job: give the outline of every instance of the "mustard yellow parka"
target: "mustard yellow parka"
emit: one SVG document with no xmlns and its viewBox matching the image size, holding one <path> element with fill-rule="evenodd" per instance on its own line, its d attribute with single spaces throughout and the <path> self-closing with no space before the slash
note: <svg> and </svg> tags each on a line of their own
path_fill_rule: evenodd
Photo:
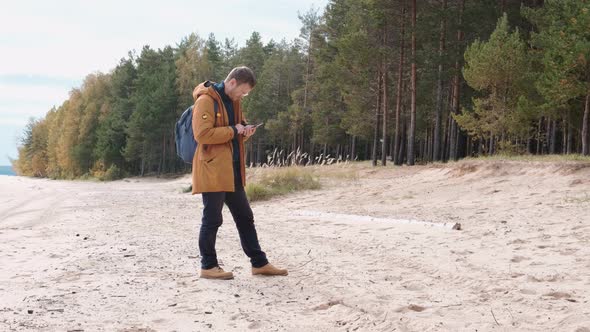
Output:
<svg viewBox="0 0 590 332">
<path fill-rule="evenodd" d="M 212 82 L 207 81 L 198 85 L 193 92 L 194 103 L 192 122 L 192 127 L 195 139 L 198 144 L 196 152 L 193 158 L 192 169 L 192 195 L 207 192 L 235 192 L 233 166 L 233 146 L 231 141 L 234 137 L 234 129 L 229 126 L 228 114 L 220 95 L 214 88 Z M 244 143 L 245 139 L 243 135 L 239 135 L 238 140 L 240 152 L 240 169 L 243 187 L 246 185 L 244 152 Z M 233 106 L 235 119 L 234 124 L 246 124 L 241 107 L 241 101 L 234 101 Z M 217 117 L 215 116 L 213 99 L 217 101 L 218 107 Z"/>
</svg>

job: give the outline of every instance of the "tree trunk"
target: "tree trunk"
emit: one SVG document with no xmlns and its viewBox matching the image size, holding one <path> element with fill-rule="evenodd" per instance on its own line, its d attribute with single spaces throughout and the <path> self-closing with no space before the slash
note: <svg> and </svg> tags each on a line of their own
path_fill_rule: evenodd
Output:
<svg viewBox="0 0 590 332">
<path fill-rule="evenodd" d="M 537 131 L 537 139 L 536 154 L 539 155 L 543 152 L 541 150 L 542 146 L 541 129 L 542 127 L 543 117 L 541 117 L 538 122 Z"/>
<path fill-rule="evenodd" d="M 257 144 L 254 142 L 260 142 L 260 138 L 253 140 L 250 143 L 250 165 L 254 165 L 254 167 L 260 166 L 259 162 L 258 164 L 258 160 L 256 157 L 256 153 L 254 152 L 254 148 Z"/>
<path fill-rule="evenodd" d="M 304 129 L 302 129 L 300 135 L 300 139 L 299 146 L 298 148 L 302 154 L 305 148 L 305 138 Z"/>
<path fill-rule="evenodd" d="M 546 143 L 544 149 L 546 154 L 550 154 L 551 139 L 551 135 L 552 119 L 549 117 L 547 120 L 545 128 L 545 141 Z"/>
<path fill-rule="evenodd" d="M 433 151 L 432 157 L 434 161 L 440 160 L 441 127 L 442 115 L 443 95 L 442 97 L 443 89 L 443 83 L 442 79 L 443 67 L 442 58 L 445 48 L 446 20 L 445 12 L 447 4 L 447 0 L 443 0 L 442 3 L 443 18 L 441 20 L 440 26 L 439 49 L 439 62 L 438 69 L 437 88 L 436 111 L 435 124 L 433 142 Z"/>
<path fill-rule="evenodd" d="M 293 153 L 296 149 L 297 143 L 297 134 L 298 130 L 295 128 L 293 128 L 293 135 L 292 140 L 293 140 L 291 148 L 291 150 Z"/>
<path fill-rule="evenodd" d="M 170 152 L 170 163 L 172 168 L 172 172 L 177 173 L 178 171 L 178 165 L 177 161 L 178 159 L 176 155 L 175 144 L 175 135 L 173 130 L 170 137 L 169 138 L 169 144 L 170 144 L 168 149 Z"/>
<path fill-rule="evenodd" d="M 254 142 L 258 140 L 258 138 L 254 139 L 256 140 L 253 139 L 248 142 L 247 141 L 248 145 L 246 149 L 248 151 L 247 155 L 249 156 L 248 161 L 247 161 L 249 165 L 253 165 L 252 164 L 256 165 L 256 161 L 254 151 Z"/>
<path fill-rule="evenodd" d="M 590 145 L 588 134 L 588 129 L 590 117 L 590 92 L 586 95 L 585 104 L 585 109 L 583 117 L 582 130 L 581 136 L 582 146 L 582 154 L 586 156 L 590 154 L 590 148 L 589 143 Z"/>
<path fill-rule="evenodd" d="M 455 73 L 453 81 L 452 97 L 451 102 L 451 114 L 459 114 L 460 106 L 460 60 L 461 59 L 457 58 L 455 64 Z M 449 155 L 449 159 L 454 160 L 458 159 L 457 149 L 458 151 L 458 131 L 457 125 L 454 119 L 452 119 L 450 129 L 450 143 L 449 141 L 450 148 Z M 463 41 L 464 35 L 462 28 L 463 16 L 465 5 L 465 0 L 462 0 L 460 6 L 459 23 L 457 33 L 457 41 L 459 45 Z"/>
<path fill-rule="evenodd" d="M 378 100 L 377 104 L 375 108 L 375 118 L 374 137 L 372 151 L 372 165 L 375 166 L 377 165 L 377 148 L 379 136 L 379 113 L 381 106 L 381 90 L 383 86 L 382 81 L 381 71 L 379 71 L 377 75 L 378 79 L 378 89 L 377 87 Z"/>
<path fill-rule="evenodd" d="M 256 143 L 257 150 L 256 153 L 256 165 L 260 165 L 262 161 L 263 158 L 263 156 L 265 161 L 267 157 L 262 155 L 262 148 L 261 139 L 259 138 Z M 254 142 L 252 142 L 252 150 L 254 147 Z"/>
<path fill-rule="evenodd" d="M 452 113 L 453 112 L 449 112 L 449 114 L 445 129 L 447 129 L 445 131 L 442 154 L 442 160 L 446 162 L 449 158 L 450 149 L 451 133 L 451 124 L 453 120 L 451 115 Z"/>
<path fill-rule="evenodd" d="M 356 150 L 355 152 L 356 146 L 356 136 L 353 135 L 351 141 L 351 155 L 350 157 L 351 161 L 354 161 L 355 159 Z"/>
<path fill-rule="evenodd" d="M 570 120 L 570 112 L 568 111 L 567 115 L 568 119 L 567 124 L 567 145 L 566 152 L 567 154 L 571 154 L 572 153 L 573 141 L 573 130 Z"/>
<path fill-rule="evenodd" d="M 394 145 L 393 160 L 395 165 L 401 165 L 401 161 L 399 157 L 400 153 L 399 154 L 401 139 L 401 123 L 400 125 L 401 117 L 401 113 L 403 76 L 404 54 L 404 33 L 405 11 L 406 13 L 405 5 L 405 1 L 402 1 L 402 13 L 400 22 L 400 56 L 398 66 L 397 93 L 396 97 L 395 130 L 395 140 Z"/>
<path fill-rule="evenodd" d="M 566 154 L 567 152 L 567 125 L 568 127 L 567 120 L 567 111 L 566 113 L 566 117 L 562 122 L 562 129 L 563 127 L 562 134 L 562 139 L 561 150 L 561 154 Z"/>
<path fill-rule="evenodd" d="M 485 156 L 486 151 L 485 150 L 485 143 L 486 141 L 484 137 L 480 137 L 482 138 L 478 138 L 477 144 L 477 157 L 480 157 Z"/>
<path fill-rule="evenodd" d="M 308 85 L 309 79 L 311 64 L 311 55 L 312 39 L 313 33 L 311 30 L 309 34 L 308 47 L 305 78 L 304 92 L 303 109 L 304 114 L 308 113 L 307 112 Z"/>
<path fill-rule="evenodd" d="M 389 142 L 389 155 L 391 156 L 390 161 L 392 161 L 393 162 L 395 158 L 394 152 L 395 142 L 394 143 L 395 138 L 394 135 L 390 135 Z"/>
<path fill-rule="evenodd" d="M 416 120 L 416 0 L 412 0 L 412 20 L 411 55 L 412 59 L 411 68 L 411 101 L 410 122 L 410 126 L 408 136 L 408 141 L 407 162 L 410 166 L 415 164 L 415 150 L 414 146 L 415 142 Z"/>
<path fill-rule="evenodd" d="M 387 104 L 387 73 L 388 69 L 386 63 L 384 65 L 382 76 L 382 106 L 381 106 L 383 114 L 382 121 L 383 121 L 382 126 L 382 135 L 383 139 L 382 146 L 382 157 L 381 155 L 382 166 L 386 166 L 387 152 L 387 117 L 388 113 Z M 385 35 L 384 38 L 385 40 Z"/>
<path fill-rule="evenodd" d="M 454 118 L 452 122 L 451 120 L 451 148 L 449 156 L 450 161 L 451 160 L 457 160 L 457 148 L 459 145 L 459 126 L 458 128 L 457 123 Z"/>
<path fill-rule="evenodd" d="M 162 139 L 162 147 L 161 158 L 160 163 L 158 169 L 158 175 L 161 175 L 165 170 L 166 152 L 166 139 L 165 135 L 163 135 Z"/>
<path fill-rule="evenodd" d="M 555 119 L 550 123 L 549 127 L 550 133 L 550 140 L 549 153 L 551 154 L 555 154 L 556 152 L 556 142 L 557 134 L 556 136 L 557 128 L 557 120 Z"/>
<path fill-rule="evenodd" d="M 404 120 L 402 127 L 402 134 L 401 138 L 402 140 L 400 146 L 399 155 L 398 159 L 399 157 L 400 164 L 403 164 L 404 160 L 404 156 L 407 155 L 406 150 L 407 143 L 406 145 L 405 143 L 407 139 L 407 125 L 405 119 Z"/>
<path fill-rule="evenodd" d="M 428 128 L 426 134 L 426 138 L 425 142 L 426 146 L 425 153 L 425 158 L 424 158 L 426 162 L 432 161 L 433 157 L 433 153 L 432 149 L 433 143 L 433 129 Z"/>
</svg>

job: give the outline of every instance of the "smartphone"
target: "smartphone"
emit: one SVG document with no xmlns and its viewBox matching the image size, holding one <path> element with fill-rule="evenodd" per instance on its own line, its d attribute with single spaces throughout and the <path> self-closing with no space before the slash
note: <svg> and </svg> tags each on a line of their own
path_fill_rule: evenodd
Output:
<svg viewBox="0 0 590 332">
<path fill-rule="evenodd" d="M 264 124 L 262 121 L 261 123 L 254 125 L 250 125 L 248 126 L 252 126 L 256 128 L 257 128 L 263 125 Z"/>
</svg>

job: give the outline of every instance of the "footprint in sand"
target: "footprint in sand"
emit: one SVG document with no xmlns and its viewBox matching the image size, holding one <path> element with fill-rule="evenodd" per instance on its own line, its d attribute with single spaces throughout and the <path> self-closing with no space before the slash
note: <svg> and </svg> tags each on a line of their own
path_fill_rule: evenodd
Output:
<svg viewBox="0 0 590 332">
<path fill-rule="evenodd" d="M 515 256 L 509 261 L 516 263 L 518 263 L 526 260 L 530 260 L 530 258 L 522 256 Z"/>
<path fill-rule="evenodd" d="M 248 326 L 248 329 L 259 329 L 261 327 L 261 323 L 258 321 L 253 321 L 255 322 L 251 322 Z"/>
<path fill-rule="evenodd" d="M 411 304 L 407 306 L 403 306 L 395 310 L 395 312 L 402 313 L 406 313 L 412 311 L 417 312 L 421 312 L 427 309 L 425 307 L 413 304 Z"/>
<path fill-rule="evenodd" d="M 314 311 L 321 310 L 326 310 L 336 305 L 342 305 L 344 301 L 340 300 L 332 300 L 326 303 L 322 304 L 321 304 L 313 308 Z"/>
<path fill-rule="evenodd" d="M 530 295 L 534 295 L 538 293 L 534 290 L 530 289 L 521 289 L 520 292 L 521 294 Z"/>
<path fill-rule="evenodd" d="M 453 254 L 462 255 L 469 255 L 475 253 L 472 251 L 468 250 L 458 251 L 453 250 L 449 251 Z"/>
<path fill-rule="evenodd" d="M 419 291 L 424 290 L 427 286 L 424 284 L 417 281 L 410 281 L 403 283 L 401 286 L 408 290 L 413 291 Z"/>
<path fill-rule="evenodd" d="M 527 281 L 532 282 L 555 282 L 564 278 L 557 274 L 553 275 L 542 276 L 538 277 L 529 275 L 527 278 Z"/>
<path fill-rule="evenodd" d="M 544 294 L 542 297 L 544 297 L 548 299 L 568 299 L 572 297 L 570 293 L 555 291 L 557 292 L 552 292 Z"/>
<path fill-rule="evenodd" d="M 522 239 L 516 239 L 510 242 L 508 242 L 509 245 L 514 244 L 524 244 L 530 242 Z"/>
<path fill-rule="evenodd" d="M 575 253 L 580 250 L 576 248 L 566 248 L 559 251 L 560 255 L 567 256 L 575 254 Z"/>
</svg>

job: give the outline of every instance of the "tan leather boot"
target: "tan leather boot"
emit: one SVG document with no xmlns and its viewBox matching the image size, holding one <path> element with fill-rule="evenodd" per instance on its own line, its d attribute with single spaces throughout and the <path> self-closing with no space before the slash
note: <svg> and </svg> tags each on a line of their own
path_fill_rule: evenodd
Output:
<svg viewBox="0 0 590 332">
<path fill-rule="evenodd" d="M 200 277 L 206 279 L 219 279 L 224 280 L 233 279 L 233 276 L 234 277 L 232 272 L 226 272 L 220 267 L 213 267 L 215 268 L 207 269 L 201 269 L 201 273 Z"/>
<path fill-rule="evenodd" d="M 255 275 L 276 276 L 284 276 L 288 275 L 288 271 L 285 269 L 280 269 L 275 267 L 271 264 L 269 263 L 262 267 L 258 268 L 253 267 L 252 270 L 252 274 Z"/>
</svg>

